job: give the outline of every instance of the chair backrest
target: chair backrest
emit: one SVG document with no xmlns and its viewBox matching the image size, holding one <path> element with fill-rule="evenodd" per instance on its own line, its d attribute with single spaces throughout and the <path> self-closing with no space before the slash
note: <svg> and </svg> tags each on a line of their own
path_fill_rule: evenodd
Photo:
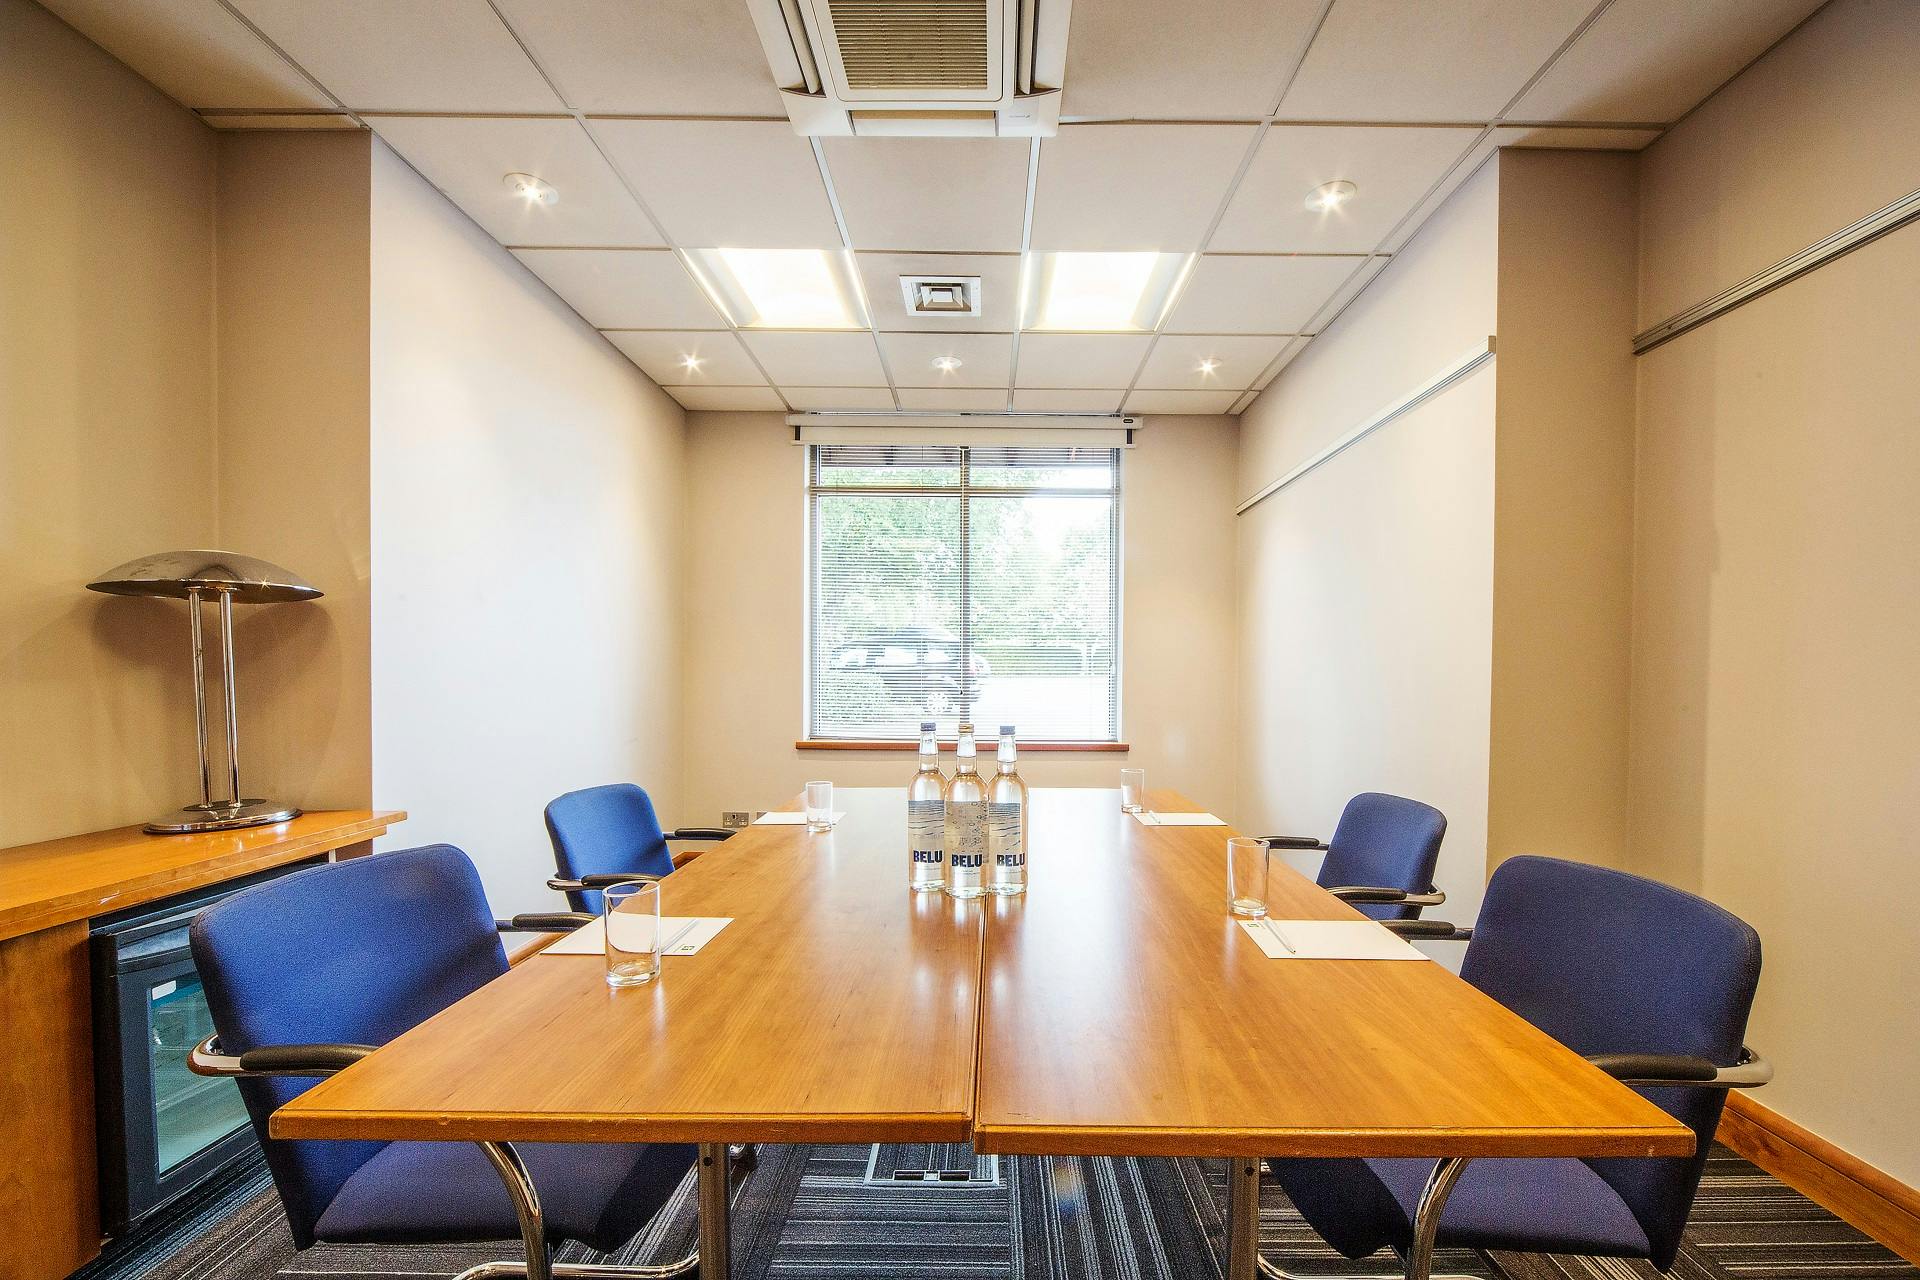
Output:
<svg viewBox="0 0 1920 1280">
<path fill-rule="evenodd" d="M 1697 1055 L 1723 1066 L 1738 1062 L 1760 969 L 1760 941 L 1752 927 L 1710 902 L 1660 883 L 1614 870 L 1548 858 L 1516 857 L 1502 863 L 1491 878 L 1461 970 L 1462 977 L 1580 1054 L 1627 1053 Z M 1663 1271 L 1672 1264 L 1725 1099 L 1719 1089 L 1642 1089 L 1643 1094 L 1698 1133 L 1698 1148 L 1693 1157 L 1588 1161 L 1628 1204 L 1652 1244 L 1652 1262 Z"/>
<path fill-rule="evenodd" d="M 670 851 L 650 798 L 642 788 L 629 782 L 571 791 L 555 799 L 545 808 L 545 820 L 560 877 L 569 878 L 600 874 L 637 874 L 663 877 L 673 870 Z M 567 894 L 572 910 L 599 913 L 602 895 L 597 891 Z"/>
<path fill-rule="evenodd" d="M 1417 800 L 1381 793 L 1362 793 L 1352 798 L 1343 811 L 1316 880 L 1322 887 L 1371 886 L 1421 893 L 1431 892 L 1438 854 L 1446 829 L 1446 817 L 1438 810 Z M 1419 907 L 1378 904 L 1355 904 L 1362 913 L 1376 919 L 1410 919 L 1419 916 Z"/>
<path fill-rule="evenodd" d="M 507 962 L 479 877 L 465 853 L 444 843 L 324 865 L 235 894 L 199 915 L 190 931 L 191 949 L 223 1051 L 233 1055 L 267 1045 L 323 1043 L 383 1044 L 506 971 Z M 268 1138 L 267 1121 L 274 1110 L 316 1083 L 310 1078 L 248 1078 L 238 1083 L 300 1249 L 313 1243 L 313 1226 L 348 1177 L 385 1144 L 376 1142 L 283 1141 Z"/>
</svg>

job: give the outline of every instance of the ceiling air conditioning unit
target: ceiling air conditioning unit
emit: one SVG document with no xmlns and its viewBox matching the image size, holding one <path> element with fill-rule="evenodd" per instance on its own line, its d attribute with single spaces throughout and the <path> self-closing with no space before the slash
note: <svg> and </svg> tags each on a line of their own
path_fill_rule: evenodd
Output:
<svg viewBox="0 0 1920 1280">
<path fill-rule="evenodd" d="M 1051 136 L 1056 133 L 1072 0 L 748 0 L 749 8 L 795 131 L 804 136 Z"/>
</svg>

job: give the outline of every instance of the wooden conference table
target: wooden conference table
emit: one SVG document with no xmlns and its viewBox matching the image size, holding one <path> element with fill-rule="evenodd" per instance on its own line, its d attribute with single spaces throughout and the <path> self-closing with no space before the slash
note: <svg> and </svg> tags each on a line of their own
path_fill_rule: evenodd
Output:
<svg viewBox="0 0 1920 1280">
<path fill-rule="evenodd" d="M 1268 960 L 1224 911 L 1224 827 L 1147 827 L 1119 812 L 1117 791 L 1036 789 L 1030 799 L 1031 888 L 1022 899 L 961 901 L 906 889 L 904 790 L 835 789 L 846 816 L 830 834 L 788 826 L 753 826 L 680 868 L 663 885 L 663 913 L 735 918 L 694 957 L 668 957 L 655 984 L 612 991 L 597 956 L 537 956 L 281 1108 L 270 1121 L 275 1137 L 309 1139 L 697 1142 L 702 1276 L 728 1275 L 728 1143 L 971 1141 L 983 1153 L 1229 1156 L 1229 1280 L 1256 1274 L 1258 1158 L 1265 1156 L 1675 1156 L 1693 1151 L 1693 1132 L 1434 963 Z M 1277 868 L 1269 899 L 1276 918 L 1352 918 L 1356 913 L 1295 873 Z M 1198 807 L 1162 790 L 1149 803 L 1168 812 Z"/>
</svg>

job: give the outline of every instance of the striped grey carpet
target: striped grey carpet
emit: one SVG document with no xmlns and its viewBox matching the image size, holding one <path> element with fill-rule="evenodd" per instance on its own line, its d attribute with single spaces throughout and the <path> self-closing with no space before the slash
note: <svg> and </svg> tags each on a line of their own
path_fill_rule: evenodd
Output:
<svg viewBox="0 0 1920 1280">
<path fill-rule="evenodd" d="M 735 1276 L 743 1280 L 877 1280 L 912 1277 L 994 1280 L 1213 1280 L 1221 1275 L 1225 1165 L 1219 1161 L 1085 1158 L 1001 1158 L 995 1170 L 962 1147 L 819 1147 L 766 1147 L 734 1210 Z M 321 1245 L 296 1256 L 264 1170 L 257 1163 L 230 1175 L 73 1278 L 86 1280 L 439 1280 L 487 1258 L 513 1256 L 513 1244 L 386 1248 Z M 1716 1147 L 1674 1275 L 1677 1280 L 1920 1280 L 1920 1271 L 1743 1160 Z M 1327 1250 L 1270 1182 L 1262 1193 L 1263 1252 L 1303 1275 L 1344 1276 L 1392 1269 L 1387 1255 L 1354 1265 Z M 1644 1280 L 1659 1274 L 1641 1263 L 1456 1252 L 1442 1255 L 1438 1270 L 1496 1280 Z M 641 1262 L 681 1256 L 692 1242 L 691 1182 L 649 1230 L 607 1260 Z M 971 1169 L 973 1182 L 892 1181 L 894 1169 Z M 600 1257 L 570 1245 L 563 1260 Z"/>
</svg>

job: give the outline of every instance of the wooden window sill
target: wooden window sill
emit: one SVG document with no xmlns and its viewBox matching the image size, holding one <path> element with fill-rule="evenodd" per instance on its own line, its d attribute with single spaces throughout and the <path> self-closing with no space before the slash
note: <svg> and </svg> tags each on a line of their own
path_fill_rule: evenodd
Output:
<svg viewBox="0 0 1920 1280">
<path fill-rule="evenodd" d="M 804 740 L 796 740 L 795 749 L 811 751 L 873 751 L 918 752 L 918 740 Z M 1128 753 L 1131 745 L 1123 742 L 1072 742 L 1019 740 L 1017 744 L 1020 752 L 1059 752 Z M 996 741 L 995 736 L 987 735 L 978 739 L 983 756 L 990 757 Z M 956 749 L 953 741 L 942 741 L 939 748 L 945 753 Z"/>
</svg>

